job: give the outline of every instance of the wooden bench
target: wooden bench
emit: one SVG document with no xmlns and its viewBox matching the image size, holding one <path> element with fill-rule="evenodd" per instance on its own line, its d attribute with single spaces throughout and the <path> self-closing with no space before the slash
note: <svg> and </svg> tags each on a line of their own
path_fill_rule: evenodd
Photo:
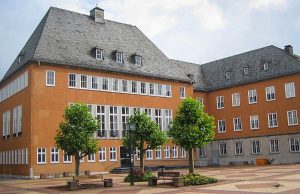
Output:
<svg viewBox="0 0 300 194">
<path fill-rule="evenodd" d="M 182 178 L 181 179 L 181 175 L 180 172 L 158 172 L 158 179 L 167 180 L 171 180 L 173 182 L 173 186 L 178 187 L 184 186 L 184 182 Z"/>
<path fill-rule="evenodd" d="M 73 176 L 73 180 L 67 182 L 68 188 L 68 190 L 74 190 L 79 189 L 80 185 L 80 183 L 85 183 L 88 182 L 84 180 L 96 179 L 100 180 L 99 181 L 104 183 L 104 187 L 111 187 L 113 186 L 113 182 L 112 179 L 105 179 L 103 178 L 103 174 L 98 174 L 100 175 L 91 175 L 77 176 Z"/>
</svg>

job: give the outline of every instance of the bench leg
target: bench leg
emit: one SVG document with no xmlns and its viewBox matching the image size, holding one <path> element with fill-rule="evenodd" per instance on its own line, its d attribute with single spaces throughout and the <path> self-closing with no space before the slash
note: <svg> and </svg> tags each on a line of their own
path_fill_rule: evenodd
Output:
<svg viewBox="0 0 300 194">
<path fill-rule="evenodd" d="M 104 181 L 104 187 L 112 187 L 113 186 L 113 182 L 112 179 L 104 179 L 103 183 Z"/>
</svg>

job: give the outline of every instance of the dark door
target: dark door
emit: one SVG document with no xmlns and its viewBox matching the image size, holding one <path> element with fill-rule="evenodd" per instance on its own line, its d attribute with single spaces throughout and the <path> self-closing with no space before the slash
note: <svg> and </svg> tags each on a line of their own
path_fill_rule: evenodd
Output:
<svg viewBox="0 0 300 194">
<path fill-rule="evenodd" d="M 121 146 L 120 149 L 120 153 L 121 167 L 130 167 L 130 156 L 129 152 L 130 153 L 129 149 L 128 149 L 125 147 Z"/>
</svg>

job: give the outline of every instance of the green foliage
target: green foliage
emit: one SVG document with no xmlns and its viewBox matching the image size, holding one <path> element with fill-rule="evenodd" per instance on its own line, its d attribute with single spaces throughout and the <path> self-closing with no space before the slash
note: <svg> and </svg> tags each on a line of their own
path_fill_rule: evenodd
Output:
<svg viewBox="0 0 300 194">
<path fill-rule="evenodd" d="M 138 169 L 134 169 L 134 182 L 145 182 L 149 180 L 151 178 L 155 176 L 153 175 L 152 171 L 148 171 L 145 173 L 144 174 L 141 168 L 136 168 Z M 131 178 L 129 174 L 128 177 L 127 175 L 124 179 L 124 182 L 130 182 L 131 180 Z"/>
<path fill-rule="evenodd" d="M 213 140 L 214 136 L 214 131 L 215 125 L 213 117 L 204 112 L 204 108 L 198 100 L 192 98 L 188 98 L 183 100 L 179 107 L 171 130 L 169 130 L 168 135 L 173 138 L 173 142 L 180 145 L 188 150 L 201 147 Z"/>
<path fill-rule="evenodd" d="M 217 182 L 217 179 L 209 177 L 203 176 L 202 176 L 199 174 L 190 173 L 186 175 L 182 175 L 182 177 L 184 180 L 185 185 L 202 185 L 206 184 L 215 183 Z"/>
<path fill-rule="evenodd" d="M 93 118 L 89 111 L 89 109 L 86 105 L 80 104 L 73 104 L 68 106 L 65 110 L 64 115 L 64 121 L 59 125 L 59 129 L 57 130 L 57 134 L 55 138 L 57 147 L 63 150 L 70 155 L 77 155 L 80 151 L 82 158 L 88 154 L 97 152 L 97 144 L 96 140 L 93 136 L 94 132 L 99 128 L 98 121 Z"/>
</svg>

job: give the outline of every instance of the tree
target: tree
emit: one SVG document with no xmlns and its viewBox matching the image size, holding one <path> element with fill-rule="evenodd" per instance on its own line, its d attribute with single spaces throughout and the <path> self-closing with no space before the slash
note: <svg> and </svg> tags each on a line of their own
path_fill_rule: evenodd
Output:
<svg viewBox="0 0 300 194">
<path fill-rule="evenodd" d="M 96 139 L 92 136 L 99 127 L 98 122 L 92 116 L 89 111 L 89 109 L 86 105 L 80 104 L 74 104 L 69 106 L 65 109 L 64 116 L 64 121 L 59 125 L 59 129 L 57 130 L 57 134 L 55 138 L 57 147 L 60 149 L 64 150 L 66 154 L 75 156 L 75 174 L 79 176 L 80 159 L 86 156 L 86 155 L 95 153 L 97 150 L 97 144 Z"/>
<path fill-rule="evenodd" d="M 189 173 L 194 173 L 194 169 L 193 152 L 195 148 L 199 148 L 203 146 L 213 140 L 214 136 L 214 130 L 215 126 L 213 117 L 204 112 L 204 108 L 198 100 L 192 98 L 188 98 L 183 100 L 179 107 L 175 117 L 173 125 L 168 132 L 168 134 L 172 139 L 175 144 L 178 144 L 185 149 L 188 150 L 189 160 Z"/>
<path fill-rule="evenodd" d="M 133 139 L 130 139 L 127 135 L 123 140 L 123 145 L 126 147 L 130 147 L 130 143 L 132 142 L 132 144 L 133 148 L 138 150 L 140 154 L 140 167 L 144 173 L 144 154 L 146 150 L 151 149 L 155 149 L 166 142 L 167 138 L 164 132 L 160 130 L 156 123 L 151 120 L 148 116 L 148 115 L 139 111 L 135 111 L 133 115 L 129 117 L 129 125 L 134 128 L 134 133 L 131 138 Z"/>
</svg>

